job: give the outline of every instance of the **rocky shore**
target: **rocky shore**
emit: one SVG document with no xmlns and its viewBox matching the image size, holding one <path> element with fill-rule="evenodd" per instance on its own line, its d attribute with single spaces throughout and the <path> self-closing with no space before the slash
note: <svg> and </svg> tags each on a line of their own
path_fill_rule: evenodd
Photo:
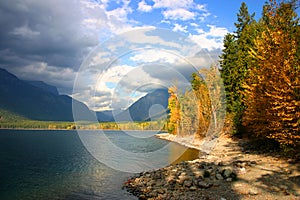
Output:
<svg viewBox="0 0 300 200">
<path fill-rule="evenodd" d="M 163 168 L 138 174 L 124 183 L 124 187 L 131 193 L 141 199 L 216 199 L 221 200 L 230 199 L 300 199 L 300 168 L 299 163 L 295 160 L 291 160 L 282 159 L 278 156 L 250 152 L 248 146 L 244 144 L 240 144 L 241 141 L 235 141 L 228 137 L 224 136 L 219 138 L 216 146 L 210 154 L 195 160 L 183 162 L 174 165 L 170 165 Z"/>
</svg>

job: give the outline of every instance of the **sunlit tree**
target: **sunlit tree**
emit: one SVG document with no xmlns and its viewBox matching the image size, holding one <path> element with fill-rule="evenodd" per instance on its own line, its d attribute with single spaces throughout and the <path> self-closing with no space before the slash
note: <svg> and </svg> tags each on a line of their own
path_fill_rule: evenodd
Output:
<svg viewBox="0 0 300 200">
<path fill-rule="evenodd" d="M 254 133 L 258 136 L 272 138 L 284 145 L 298 145 L 300 141 L 300 86 L 299 33 L 298 18 L 294 10 L 293 3 L 282 3 L 278 4 L 274 1 L 270 1 L 270 3 L 265 5 L 262 21 L 264 27 L 263 31 L 255 40 L 255 44 L 250 52 L 256 63 L 248 71 L 248 77 L 244 85 L 245 91 L 245 97 L 244 102 L 246 109 L 243 119 L 243 123 L 250 132 Z"/>
</svg>

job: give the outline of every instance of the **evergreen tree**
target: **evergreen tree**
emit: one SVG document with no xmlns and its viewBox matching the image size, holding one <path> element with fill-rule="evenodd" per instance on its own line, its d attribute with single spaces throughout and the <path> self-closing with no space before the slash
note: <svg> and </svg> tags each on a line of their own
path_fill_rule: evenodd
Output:
<svg viewBox="0 0 300 200">
<path fill-rule="evenodd" d="M 227 111 L 233 114 L 233 121 L 234 133 L 241 132 L 242 126 L 242 116 L 244 111 L 243 96 L 243 88 L 242 86 L 246 76 L 249 65 L 252 61 L 249 55 L 249 51 L 253 43 L 254 38 L 257 33 L 257 25 L 253 18 L 254 14 L 250 15 L 248 11 L 247 5 L 243 2 L 241 6 L 237 15 L 237 23 L 235 23 L 236 29 L 235 34 L 227 34 L 224 39 L 224 48 L 220 63 L 221 69 L 221 76 L 223 79 L 226 93 L 227 107 Z"/>
<path fill-rule="evenodd" d="M 220 58 L 221 58 L 220 62 L 221 70 L 221 76 L 223 80 L 225 88 L 226 93 L 227 107 L 227 111 L 231 113 L 234 112 L 235 90 L 236 86 L 234 81 L 231 79 L 236 76 L 238 76 L 234 74 L 238 71 L 235 70 L 236 62 L 237 58 L 236 57 L 237 50 L 235 36 L 229 33 L 225 36 L 224 41 L 224 47 L 223 52 Z"/>
</svg>

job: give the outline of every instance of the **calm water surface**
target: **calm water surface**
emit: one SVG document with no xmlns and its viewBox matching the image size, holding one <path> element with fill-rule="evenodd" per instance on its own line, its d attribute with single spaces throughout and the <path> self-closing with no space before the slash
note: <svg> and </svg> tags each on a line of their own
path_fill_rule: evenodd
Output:
<svg viewBox="0 0 300 200">
<path fill-rule="evenodd" d="M 76 131 L 18 130 L 0 130 L 0 200 L 19 199 L 137 199 L 122 189 L 122 183 L 134 174 L 117 171 L 106 166 L 98 161 L 86 150 L 79 137 Z M 124 149 L 136 149 L 142 152 L 153 151 L 160 146 L 169 143 L 166 141 L 160 140 L 153 137 L 147 141 L 128 136 L 120 131 L 108 131 L 107 134 L 112 141 Z M 189 148 L 179 160 L 190 160 L 198 157 L 198 151 Z M 177 149 L 184 148 L 178 144 L 171 143 L 169 155 L 165 157 L 159 156 L 157 159 L 169 160 Z M 91 134 L 100 134 L 95 131 Z"/>
</svg>

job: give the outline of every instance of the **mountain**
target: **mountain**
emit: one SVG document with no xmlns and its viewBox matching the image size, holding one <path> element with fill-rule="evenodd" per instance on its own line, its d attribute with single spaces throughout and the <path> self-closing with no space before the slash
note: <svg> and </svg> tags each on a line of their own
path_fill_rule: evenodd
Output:
<svg viewBox="0 0 300 200">
<path fill-rule="evenodd" d="M 59 95 L 58 91 L 56 87 L 45 83 L 42 81 L 24 81 L 30 84 L 43 90 L 51 93 L 55 95 Z"/>
<path fill-rule="evenodd" d="M 100 111 L 96 112 L 96 115 L 99 122 L 109 122 L 113 121 L 113 114 L 111 110 L 107 110 L 105 111 Z"/>
<path fill-rule="evenodd" d="M 115 115 L 122 112 L 124 110 L 105 110 L 103 111 L 97 111 L 96 114 L 97 118 L 99 122 L 110 122 L 114 121 L 114 115 Z"/>
<path fill-rule="evenodd" d="M 19 79 L 14 75 L 3 69 L 0 69 L 0 109 L 2 109 L 30 119 L 37 120 L 65 121 L 73 121 L 72 106 L 72 101 L 78 109 L 83 116 L 81 120 L 90 120 L 91 112 L 86 105 L 78 101 L 73 99 L 69 96 L 65 95 L 58 95 L 57 89 L 53 86 L 50 86 L 44 83 L 40 83 L 34 82 L 23 81 Z"/>
<path fill-rule="evenodd" d="M 141 98 L 134 103 L 127 109 L 119 114 L 115 117 L 115 121 L 148 121 L 166 117 L 167 111 L 168 102 L 169 94 L 167 90 L 165 89 L 157 89 Z"/>
</svg>

